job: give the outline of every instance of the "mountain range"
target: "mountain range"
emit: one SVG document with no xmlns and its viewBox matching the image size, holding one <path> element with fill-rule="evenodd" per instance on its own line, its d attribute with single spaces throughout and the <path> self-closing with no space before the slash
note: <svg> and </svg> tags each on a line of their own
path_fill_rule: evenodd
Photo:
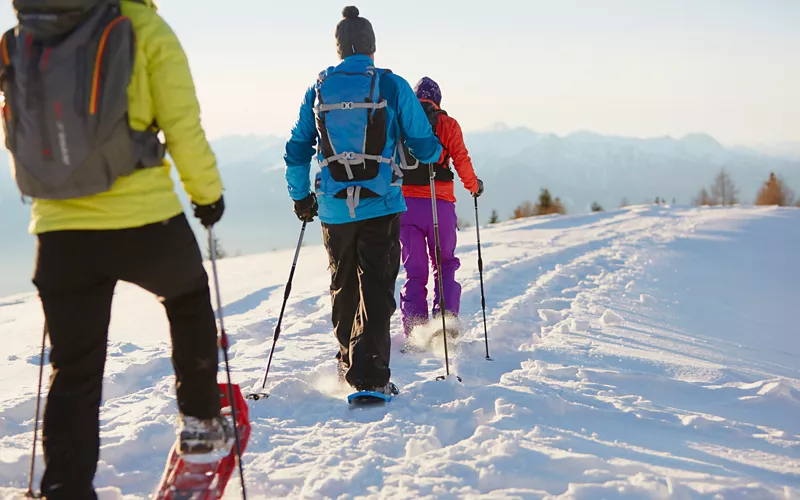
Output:
<svg viewBox="0 0 800 500">
<path fill-rule="evenodd" d="M 645 139 L 605 136 L 590 132 L 578 132 L 563 136 L 498 124 L 484 131 L 465 134 L 465 140 L 478 175 L 485 182 L 486 192 L 479 200 L 481 223 L 485 223 L 494 209 L 502 220 L 508 218 L 515 207 L 525 200 L 535 201 L 541 188 L 547 188 L 562 200 L 569 213 L 587 212 L 594 201 L 607 208 L 618 207 L 624 198 L 631 204 L 651 203 L 656 197 L 687 205 L 701 188 L 710 184 L 719 170 L 725 167 L 740 190 L 740 202 L 751 204 L 759 187 L 774 170 L 794 189 L 800 192 L 800 142 L 753 148 L 725 147 L 708 134 L 690 134 L 680 138 L 662 137 Z M 223 246 L 229 254 L 261 252 L 294 245 L 300 228 L 286 190 L 283 168 L 284 137 L 248 135 L 226 137 L 212 142 L 223 175 L 227 211 L 218 231 Z M 0 237 L 2 251 L 0 295 L 29 288 L 35 240 L 26 233 L 30 207 L 21 203 L 18 191 L 9 173 L 9 158 L 3 153 L 0 157 Z M 464 220 L 474 222 L 472 199 L 462 187 L 456 189 L 458 214 Z M 318 228 L 307 232 L 308 243 L 317 243 L 321 240 Z M 188 198 L 179 190 L 184 207 L 189 210 Z M 198 236 L 203 237 L 200 226 L 194 223 Z"/>
</svg>

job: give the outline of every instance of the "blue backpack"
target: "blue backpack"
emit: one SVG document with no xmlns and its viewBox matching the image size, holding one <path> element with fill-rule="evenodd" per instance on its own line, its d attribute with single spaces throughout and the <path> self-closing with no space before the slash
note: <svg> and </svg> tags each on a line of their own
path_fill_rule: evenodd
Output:
<svg viewBox="0 0 800 500">
<path fill-rule="evenodd" d="M 319 74 L 316 88 L 317 105 L 314 109 L 319 136 L 318 157 L 320 168 L 316 181 L 316 188 L 321 194 L 347 200 L 351 218 L 357 217 L 355 212 L 361 198 L 384 197 L 389 191 L 390 187 L 400 185 L 396 182 L 402 175 L 398 166 L 393 160 L 395 151 L 387 151 L 387 102 L 380 96 L 380 77 L 391 72 L 368 65 L 353 71 L 349 68 L 329 69 Z"/>
</svg>

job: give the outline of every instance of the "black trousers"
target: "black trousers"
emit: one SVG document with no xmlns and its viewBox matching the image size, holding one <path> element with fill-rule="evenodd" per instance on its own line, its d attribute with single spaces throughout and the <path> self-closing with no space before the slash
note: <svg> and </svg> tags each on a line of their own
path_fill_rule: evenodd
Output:
<svg viewBox="0 0 800 500">
<path fill-rule="evenodd" d="M 201 418 L 211 418 L 219 414 L 219 393 L 217 385 L 218 348 L 216 322 L 210 299 L 208 281 L 197 242 L 185 216 L 181 215 L 160 223 L 125 230 L 74 230 L 39 234 L 36 269 L 34 278 L 43 306 L 51 345 L 50 360 L 53 371 L 44 414 L 43 441 L 46 467 L 40 488 L 47 499 L 97 499 L 92 485 L 99 454 L 99 411 L 112 299 L 117 280 L 131 282 L 157 295 L 164 306 L 170 323 L 178 405 L 182 413 Z"/>
<path fill-rule="evenodd" d="M 400 249 L 399 238 L 400 218 L 398 213 L 388 216 L 344 224 L 332 225 L 322 224 L 323 240 L 328 252 L 331 274 L 332 322 L 340 347 L 339 358 L 346 370 L 345 380 L 358 390 L 385 386 L 390 381 L 390 320 L 396 309 L 395 285 L 400 263 Z"/>
</svg>

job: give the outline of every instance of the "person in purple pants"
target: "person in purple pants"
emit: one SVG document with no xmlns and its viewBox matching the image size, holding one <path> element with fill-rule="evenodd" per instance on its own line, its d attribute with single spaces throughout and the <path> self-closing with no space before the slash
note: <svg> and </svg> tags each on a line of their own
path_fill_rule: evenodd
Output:
<svg viewBox="0 0 800 500">
<path fill-rule="evenodd" d="M 446 151 L 444 159 L 434 165 L 436 199 L 440 238 L 445 311 L 447 315 L 459 316 L 461 286 L 455 279 L 455 274 L 461 263 L 455 255 L 457 224 L 454 189 L 454 173 L 450 166 L 451 159 L 456 172 L 464 186 L 473 196 L 481 196 L 484 184 L 476 176 L 463 137 L 460 125 L 441 108 L 441 92 L 437 83 L 425 76 L 417 84 L 414 90 L 426 113 L 433 129 Z M 440 313 L 437 263 L 435 257 L 435 242 L 430 183 L 429 164 L 417 162 L 406 148 L 400 159 L 404 170 L 403 192 L 408 210 L 402 214 L 400 233 L 402 263 L 406 272 L 406 282 L 401 291 L 400 301 L 404 333 L 407 339 L 416 326 L 426 324 L 429 319 L 427 295 L 429 260 L 433 269 L 433 316 L 437 317 Z M 455 329 L 447 334 L 457 335 Z"/>
</svg>

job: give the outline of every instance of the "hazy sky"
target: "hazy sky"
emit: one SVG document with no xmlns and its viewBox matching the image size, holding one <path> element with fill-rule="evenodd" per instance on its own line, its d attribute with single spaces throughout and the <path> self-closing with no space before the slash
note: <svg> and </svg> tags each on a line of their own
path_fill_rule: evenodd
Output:
<svg viewBox="0 0 800 500">
<path fill-rule="evenodd" d="M 796 0 L 495 0 L 488 2 L 469 0 L 361 0 L 356 4 L 373 25 L 377 36 L 377 65 L 389 68 L 413 83 L 424 74 L 436 79 L 443 88 L 443 106 L 469 130 L 483 129 L 499 122 L 562 134 L 578 130 L 642 137 L 707 132 L 727 144 L 800 140 L 800 1 Z M 207 131 L 213 137 L 236 133 L 272 133 L 285 136 L 293 123 L 301 97 L 321 69 L 337 62 L 333 32 L 345 2 L 326 0 L 279 1 L 269 0 L 160 0 L 160 11 L 178 34 L 188 54 L 197 85 Z M 13 25 L 11 2 L 6 0 L 0 11 L 0 27 Z"/>
</svg>

